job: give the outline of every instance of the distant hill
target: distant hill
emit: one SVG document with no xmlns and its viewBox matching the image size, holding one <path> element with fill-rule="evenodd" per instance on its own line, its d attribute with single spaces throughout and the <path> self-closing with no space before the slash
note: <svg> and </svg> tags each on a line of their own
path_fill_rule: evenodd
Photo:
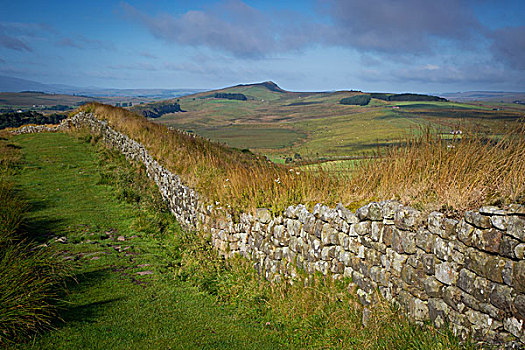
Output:
<svg viewBox="0 0 525 350">
<path fill-rule="evenodd" d="M 34 91 L 56 94 L 79 95 L 94 97 L 138 97 L 158 100 L 179 97 L 204 91 L 203 89 L 120 89 L 89 87 L 79 87 L 61 84 L 46 84 L 29 80 L 6 76 L 0 76 L 0 92 L 11 92 Z"/>
<path fill-rule="evenodd" d="M 284 93 L 288 92 L 279 87 L 277 84 L 272 81 L 265 81 L 267 82 L 248 84 L 240 84 L 234 87 L 263 87 L 271 91 Z"/>
<path fill-rule="evenodd" d="M 29 80 L 21 79 L 12 77 L 4 76 L 0 76 L 0 92 L 18 92 L 31 90 L 34 91 L 49 92 L 49 85 Z"/>
<path fill-rule="evenodd" d="M 469 91 L 465 92 L 443 93 L 438 96 L 444 97 L 450 100 L 465 102 L 474 101 L 480 101 L 501 102 L 512 103 L 516 101 L 520 101 L 525 103 L 525 92 L 506 92 L 484 91 Z"/>
</svg>

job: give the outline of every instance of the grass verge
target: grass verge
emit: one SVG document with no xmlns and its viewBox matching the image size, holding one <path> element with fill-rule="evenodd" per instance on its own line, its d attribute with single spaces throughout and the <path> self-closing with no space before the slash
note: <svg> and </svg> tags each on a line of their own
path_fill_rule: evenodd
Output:
<svg viewBox="0 0 525 350">
<path fill-rule="evenodd" d="M 0 287 L 0 346 L 4 346 L 14 343 L 38 330 L 44 329 L 49 327 L 57 313 L 57 301 L 63 286 L 62 282 L 70 275 L 70 265 L 59 258 L 56 248 L 52 245 L 40 245 L 32 236 L 34 232 L 28 227 L 27 214 L 30 208 L 24 198 L 16 191 L 12 181 L 20 161 L 20 148 L 11 143 L 10 136 L 2 133 L 0 141 Z"/>
</svg>

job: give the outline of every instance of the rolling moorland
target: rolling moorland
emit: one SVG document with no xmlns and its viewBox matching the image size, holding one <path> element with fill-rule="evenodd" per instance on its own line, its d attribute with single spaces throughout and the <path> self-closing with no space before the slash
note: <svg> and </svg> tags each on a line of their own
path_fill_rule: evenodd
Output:
<svg viewBox="0 0 525 350">
<path fill-rule="evenodd" d="M 449 101 L 388 101 L 373 97 L 366 106 L 340 104 L 342 99 L 367 93 L 352 91 L 320 92 L 287 92 L 271 82 L 257 84 L 241 85 L 214 91 L 185 96 L 164 102 L 178 103 L 184 112 L 168 113 L 152 120 L 158 123 L 196 134 L 241 149 L 245 149 L 265 155 L 273 161 L 298 160 L 318 161 L 351 158 L 369 155 L 381 147 L 398 144 L 406 138 L 407 134 L 418 132 L 420 128 L 429 126 L 437 132 L 449 134 L 454 131 L 464 132 L 468 130 L 483 133 L 491 137 L 497 137 L 505 132 L 508 124 L 525 116 L 525 106 L 521 104 L 483 101 L 464 103 Z M 148 107 L 155 108 L 155 103 L 130 108 L 139 113 Z M 230 98 L 236 94 L 245 96 L 245 99 Z M 344 162 L 337 162 L 341 167 L 349 166 Z"/>
</svg>

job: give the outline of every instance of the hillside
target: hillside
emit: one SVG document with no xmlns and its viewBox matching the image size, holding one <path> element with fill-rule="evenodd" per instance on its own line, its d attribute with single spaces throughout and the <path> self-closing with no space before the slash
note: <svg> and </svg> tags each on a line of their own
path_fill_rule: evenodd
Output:
<svg viewBox="0 0 525 350">
<path fill-rule="evenodd" d="M 356 91 L 312 92 L 287 92 L 272 81 L 253 84 L 243 84 L 181 97 L 170 101 L 177 102 L 186 113 L 165 114 L 154 121 L 203 136 L 239 148 L 261 153 L 278 162 L 283 162 L 296 154 L 311 161 L 355 157 L 375 151 L 377 147 L 396 144 L 408 133 L 422 126 L 431 125 L 446 133 L 459 129 L 474 127 L 481 131 L 496 134 L 502 132 L 505 122 L 519 119 L 525 115 L 525 106 L 516 104 L 486 103 L 464 103 L 450 102 L 438 97 L 413 94 L 371 93 Z M 340 102 L 359 95 L 369 95 L 372 99 L 365 105 L 345 105 Z M 226 94 L 246 96 L 243 100 L 215 98 Z"/>
</svg>

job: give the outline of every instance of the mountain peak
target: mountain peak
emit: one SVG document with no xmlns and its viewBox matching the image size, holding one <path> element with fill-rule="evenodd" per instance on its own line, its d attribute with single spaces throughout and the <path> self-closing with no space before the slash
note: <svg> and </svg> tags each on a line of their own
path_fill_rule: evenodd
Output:
<svg viewBox="0 0 525 350">
<path fill-rule="evenodd" d="M 237 86 L 243 86 L 247 87 L 252 86 L 261 86 L 266 88 L 271 91 L 276 92 L 282 93 L 287 92 L 287 91 L 280 88 L 275 82 L 271 81 L 264 81 L 266 82 L 247 84 L 241 84 Z"/>
</svg>

